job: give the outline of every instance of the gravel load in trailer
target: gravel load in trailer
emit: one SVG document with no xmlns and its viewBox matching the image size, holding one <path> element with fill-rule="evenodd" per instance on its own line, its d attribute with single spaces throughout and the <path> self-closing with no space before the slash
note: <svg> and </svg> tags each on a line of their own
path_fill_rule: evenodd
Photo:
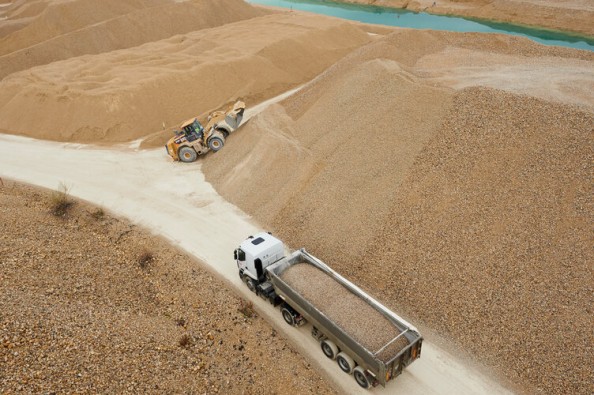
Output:
<svg viewBox="0 0 594 395">
<path fill-rule="evenodd" d="M 315 266 L 302 262 L 286 269 L 281 275 L 281 279 L 297 291 L 307 300 L 318 308 L 321 312 L 372 353 L 378 353 L 377 357 L 386 362 L 396 355 L 410 343 L 405 336 L 399 337 L 396 341 L 389 343 L 402 332 L 398 327 L 370 305 Z"/>
</svg>

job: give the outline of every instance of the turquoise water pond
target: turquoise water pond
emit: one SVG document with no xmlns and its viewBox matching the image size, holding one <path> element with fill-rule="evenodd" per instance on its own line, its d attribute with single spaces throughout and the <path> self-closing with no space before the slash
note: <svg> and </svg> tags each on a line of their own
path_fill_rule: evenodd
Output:
<svg viewBox="0 0 594 395">
<path fill-rule="evenodd" d="M 347 4 L 321 0 L 247 0 L 248 3 L 288 8 L 347 19 L 366 23 L 411 28 L 441 30 L 460 32 L 500 33 L 526 37 L 542 44 L 561 46 L 594 51 L 594 38 L 583 37 L 554 31 L 539 29 L 504 23 L 494 22 L 486 20 L 435 15 L 424 13 L 416 13 L 405 10 L 366 5 Z"/>
</svg>

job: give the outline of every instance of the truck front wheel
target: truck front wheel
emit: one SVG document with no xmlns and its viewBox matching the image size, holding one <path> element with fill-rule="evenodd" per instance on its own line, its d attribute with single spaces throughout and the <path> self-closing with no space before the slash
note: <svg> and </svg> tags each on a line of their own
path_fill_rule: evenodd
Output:
<svg viewBox="0 0 594 395">
<path fill-rule="evenodd" d="M 338 353 L 338 348 L 332 341 L 325 339 L 327 340 L 325 340 L 321 342 L 321 346 L 322 350 L 327 357 L 333 360 L 335 359 Z"/>
<path fill-rule="evenodd" d="M 254 282 L 250 277 L 245 274 L 243 276 L 243 281 L 252 292 L 256 292 L 256 286 Z"/>
<path fill-rule="evenodd" d="M 295 320 L 294 316 L 290 310 L 286 307 L 284 307 L 281 309 L 281 313 L 286 323 L 292 326 L 296 325 L 295 324 Z"/>
<path fill-rule="evenodd" d="M 370 384 L 370 383 L 365 373 L 364 369 L 359 366 L 358 366 L 354 369 L 353 374 L 356 381 L 361 387 L 365 389 L 369 388 Z"/>
</svg>

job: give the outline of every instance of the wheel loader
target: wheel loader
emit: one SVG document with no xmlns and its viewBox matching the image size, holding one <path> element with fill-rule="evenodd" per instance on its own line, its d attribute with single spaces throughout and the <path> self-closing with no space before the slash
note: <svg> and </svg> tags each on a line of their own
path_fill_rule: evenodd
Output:
<svg viewBox="0 0 594 395">
<path fill-rule="evenodd" d="M 167 152 L 175 161 L 192 162 L 196 160 L 198 156 L 206 153 L 210 151 L 216 152 L 223 148 L 226 138 L 238 128 L 243 118 L 245 107 L 245 103 L 241 101 L 237 101 L 231 108 L 226 111 L 216 111 L 208 115 L 207 124 L 203 127 L 198 118 L 192 118 L 183 123 L 172 138 L 167 142 L 166 147 Z"/>
</svg>

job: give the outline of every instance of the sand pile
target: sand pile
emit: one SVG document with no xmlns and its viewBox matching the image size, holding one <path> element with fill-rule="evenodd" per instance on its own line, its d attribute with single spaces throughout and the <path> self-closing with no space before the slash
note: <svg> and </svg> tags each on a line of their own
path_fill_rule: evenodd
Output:
<svg viewBox="0 0 594 395">
<path fill-rule="evenodd" d="M 160 130 L 165 123 L 166 127 L 178 124 L 185 119 L 219 107 L 231 100 L 241 98 L 250 105 L 306 82 L 349 52 L 370 40 L 364 31 L 348 23 L 333 19 L 284 13 L 251 19 L 174 37 L 138 47 L 91 56 L 78 57 L 10 75 L 0 82 L 0 129 L 6 132 L 53 140 L 88 142 L 118 142 L 132 140 Z"/>
<path fill-rule="evenodd" d="M 261 15 L 268 12 L 251 6 L 240 0 L 208 0 L 204 1 L 144 0 L 125 1 L 117 0 L 78 0 L 66 2 L 62 1 L 44 2 L 39 4 L 45 8 L 25 26 L 5 36 L 0 39 L 0 79 L 11 73 L 60 60 L 87 54 L 96 54 L 124 48 L 128 48 L 180 34 L 221 25 Z M 9 12 L 8 19 L 0 22 L 0 26 L 11 21 Z M 22 15 L 14 10 L 15 18 Z"/>
<path fill-rule="evenodd" d="M 591 269 L 592 254 L 589 225 L 592 221 L 592 129 L 594 114 L 587 105 L 573 106 L 520 95 L 485 88 L 447 89 L 427 71 L 424 57 L 456 48 L 532 58 L 558 57 L 555 63 L 579 64 L 591 54 L 549 48 L 496 36 L 469 35 L 425 32 L 403 32 L 384 37 L 353 52 L 296 95 L 250 121 L 220 152 L 204 161 L 203 170 L 220 193 L 270 227 L 293 247 L 305 246 L 400 313 L 454 339 L 458 349 L 466 349 L 527 389 L 553 393 L 590 393 L 592 380 L 590 339 Z"/>
</svg>

